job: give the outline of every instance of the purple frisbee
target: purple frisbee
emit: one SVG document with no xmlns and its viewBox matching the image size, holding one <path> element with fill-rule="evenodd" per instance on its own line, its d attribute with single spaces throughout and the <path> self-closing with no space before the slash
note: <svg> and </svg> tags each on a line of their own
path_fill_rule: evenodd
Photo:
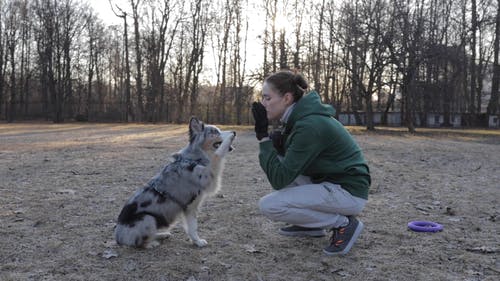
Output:
<svg viewBox="0 0 500 281">
<path fill-rule="evenodd" d="M 428 221 L 412 221 L 408 223 L 408 228 L 409 228 L 414 231 L 419 232 L 437 232 L 442 231 L 443 227 L 442 225 L 434 222 Z"/>
</svg>

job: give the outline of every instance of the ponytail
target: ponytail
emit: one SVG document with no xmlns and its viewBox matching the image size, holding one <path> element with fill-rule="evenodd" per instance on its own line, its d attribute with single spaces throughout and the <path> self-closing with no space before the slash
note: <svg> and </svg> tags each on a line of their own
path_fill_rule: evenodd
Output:
<svg viewBox="0 0 500 281">
<path fill-rule="evenodd" d="M 282 95 L 289 93 L 293 94 L 294 102 L 296 102 L 307 92 L 308 88 L 308 84 L 302 75 L 298 73 L 293 72 L 289 70 L 282 70 L 267 77 L 264 82 L 266 82 L 271 85 L 274 89 Z"/>
</svg>

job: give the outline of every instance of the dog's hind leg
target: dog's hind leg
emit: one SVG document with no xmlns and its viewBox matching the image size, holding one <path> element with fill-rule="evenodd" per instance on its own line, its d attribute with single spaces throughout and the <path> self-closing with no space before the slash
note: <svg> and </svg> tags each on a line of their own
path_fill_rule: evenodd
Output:
<svg viewBox="0 0 500 281">
<path fill-rule="evenodd" d="M 206 240 L 202 239 L 198 236 L 198 226 L 196 214 L 196 209 L 194 210 L 189 210 L 189 209 L 184 213 L 185 225 L 185 229 L 186 233 L 190 238 L 194 244 L 195 244 L 199 247 L 203 247 L 207 245 L 208 244 Z"/>
<path fill-rule="evenodd" d="M 156 247 L 160 245 L 160 242 L 156 240 L 151 240 L 146 243 L 145 244 L 144 248 L 149 249 L 155 248 Z"/>
<path fill-rule="evenodd" d="M 167 239 L 171 237 L 171 232 L 167 229 L 159 229 L 157 233 L 156 234 L 156 238 L 159 239 Z"/>
</svg>

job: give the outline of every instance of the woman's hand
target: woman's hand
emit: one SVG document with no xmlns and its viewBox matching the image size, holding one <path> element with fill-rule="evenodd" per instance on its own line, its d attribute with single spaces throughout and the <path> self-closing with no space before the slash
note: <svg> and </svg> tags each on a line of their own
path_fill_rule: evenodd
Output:
<svg viewBox="0 0 500 281">
<path fill-rule="evenodd" d="M 273 143 L 274 148 L 276 149 L 279 155 L 284 156 L 285 152 L 285 150 L 284 146 L 286 138 L 285 137 L 280 130 L 275 130 L 271 132 L 270 136 L 269 136 Z"/>
<path fill-rule="evenodd" d="M 257 139 L 260 140 L 265 137 L 269 137 L 268 130 L 268 125 L 269 123 L 267 117 L 267 113 L 265 108 L 262 104 L 258 102 L 254 102 L 252 105 L 252 111 L 253 117 L 255 121 L 255 131 Z"/>
</svg>

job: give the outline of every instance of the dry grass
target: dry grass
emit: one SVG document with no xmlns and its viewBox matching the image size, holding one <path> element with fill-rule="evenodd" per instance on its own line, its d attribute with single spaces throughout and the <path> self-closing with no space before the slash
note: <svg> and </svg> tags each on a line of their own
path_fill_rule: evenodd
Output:
<svg viewBox="0 0 500 281">
<path fill-rule="evenodd" d="M 367 132 L 361 127 L 348 127 L 364 150 L 372 172 L 373 181 L 368 204 L 361 217 L 367 227 L 350 254 L 344 257 L 327 257 L 320 252 L 328 239 L 292 239 L 278 235 L 275 230 L 282 224 L 269 221 L 259 214 L 256 204 L 259 198 L 272 190 L 257 163 L 257 145 L 250 127 L 231 127 L 237 130 L 236 151 L 228 157 L 221 195 L 207 200 L 200 218 L 200 235 L 210 243 L 206 248 L 198 249 L 190 244 L 180 227 L 173 228 L 173 236 L 154 249 L 140 250 L 115 246 L 112 234 L 115 219 L 124 201 L 168 161 L 168 156 L 182 147 L 188 138 L 186 125 L 98 124 L 27 124 L 0 124 L 0 280 L 340 280 L 497 280 L 500 269 L 498 237 L 500 233 L 498 195 L 500 191 L 500 130 L 476 130 L 417 129 L 417 134 L 407 134 L 404 129 L 380 128 L 375 132 Z M 444 231 L 436 234 L 417 233 L 406 230 L 406 222 L 417 219 L 433 220 L 444 224 Z"/>
</svg>

